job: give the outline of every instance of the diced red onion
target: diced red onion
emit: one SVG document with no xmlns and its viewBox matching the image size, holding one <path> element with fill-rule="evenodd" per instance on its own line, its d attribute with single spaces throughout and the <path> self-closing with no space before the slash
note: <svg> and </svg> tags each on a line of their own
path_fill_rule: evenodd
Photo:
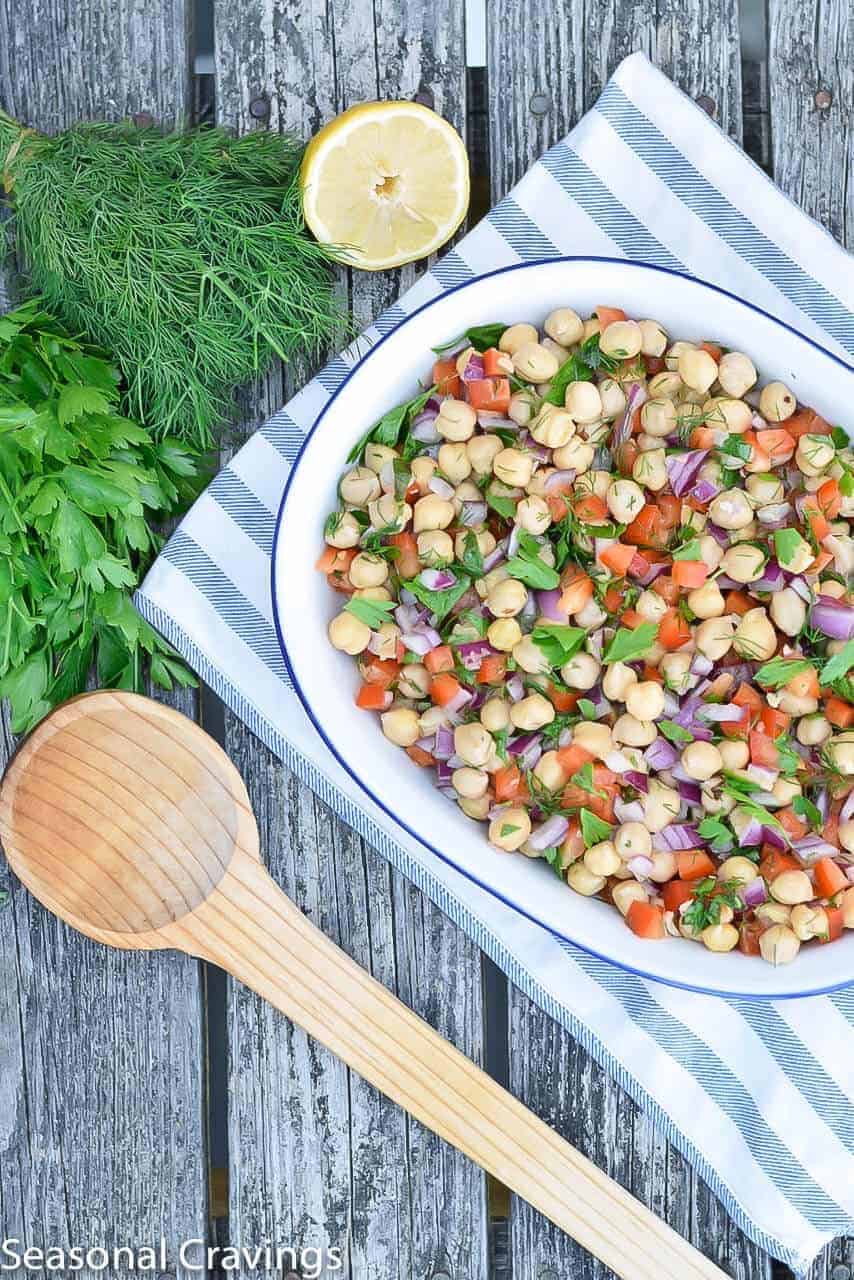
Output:
<svg viewBox="0 0 854 1280">
<path fill-rule="evenodd" d="M 779 770 L 772 768 L 751 763 L 746 767 L 746 775 L 760 787 L 767 791 L 772 790 L 779 776 Z"/>
<path fill-rule="evenodd" d="M 420 749 L 431 753 L 432 755 L 435 745 L 435 740 L 436 734 L 424 737 L 423 737 L 417 741 L 415 745 Z"/>
<path fill-rule="evenodd" d="M 629 759 L 621 752 L 617 750 L 611 750 L 604 756 L 604 762 L 607 768 L 613 772 L 619 774 L 624 774 L 632 769 L 632 765 Z"/>
<path fill-rule="evenodd" d="M 488 432 L 497 427 L 503 430 L 509 430 L 517 433 L 520 429 L 519 424 L 509 419 L 500 413 L 493 411 L 487 411 L 483 410 L 477 412 L 477 422 L 484 430 Z"/>
<path fill-rule="evenodd" d="M 726 547 L 729 545 L 730 537 L 729 532 L 725 530 L 710 520 L 706 524 L 704 531 L 712 536 L 719 545 Z"/>
<path fill-rule="evenodd" d="M 388 643 L 387 638 L 381 635 L 379 631 L 372 631 L 370 639 L 368 643 L 368 651 L 377 656 L 381 654 L 383 647 Z"/>
<path fill-rule="evenodd" d="M 823 822 L 827 821 L 829 815 L 830 803 L 830 798 L 829 793 L 826 787 L 822 787 L 815 795 L 814 802 L 819 811 Z M 844 820 L 840 817 L 840 821 Z"/>
<path fill-rule="evenodd" d="M 428 481 L 428 486 L 430 490 L 438 496 L 448 501 L 453 498 L 455 491 L 453 486 L 441 477 L 434 474 Z"/>
<path fill-rule="evenodd" d="M 447 785 L 451 783 L 452 779 L 453 769 L 447 761 L 442 759 L 437 758 L 436 762 L 437 780 L 437 784 L 442 785 Z"/>
<path fill-rule="evenodd" d="M 662 736 L 658 736 L 644 751 L 644 758 L 649 767 L 656 770 L 669 769 L 675 764 L 679 757 L 676 748 Z"/>
<path fill-rule="evenodd" d="M 739 894 L 746 907 L 752 908 L 760 905 L 767 900 L 767 888 L 764 880 L 761 876 L 757 876 L 746 884 L 738 888 Z"/>
<path fill-rule="evenodd" d="M 455 696 L 445 704 L 444 709 L 448 714 L 453 714 L 459 711 L 469 703 L 473 696 L 471 692 L 462 686 Z"/>
<path fill-rule="evenodd" d="M 538 852 L 561 843 L 566 835 L 569 828 L 569 823 L 566 817 L 556 814 L 549 817 L 544 823 L 531 833 L 528 842 L 529 847 Z"/>
<path fill-rule="evenodd" d="M 524 770 L 533 769 L 542 755 L 542 746 L 541 735 L 538 731 L 521 735 L 508 743 L 507 747 L 508 753 L 514 756 L 520 769 Z"/>
<path fill-rule="evenodd" d="M 824 635 L 832 639 L 846 641 L 854 638 L 854 607 L 843 604 L 831 597 L 820 596 L 810 611 L 810 623 Z"/>
<path fill-rule="evenodd" d="M 839 858 L 839 849 L 818 835 L 810 835 L 793 842 L 792 847 L 797 852 L 798 856 L 805 865 L 811 866 L 822 857 Z"/>
<path fill-rule="evenodd" d="M 536 595 L 536 600 L 540 615 L 551 621 L 566 624 L 569 617 L 568 613 L 559 609 L 558 604 L 562 594 L 560 589 L 538 591 Z"/>
<path fill-rule="evenodd" d="M 480 380 L 484 379 L 484 362 L 482 356 L 473 352 L 469 357 L 461 376 L 464 382 Z"/>
<path fill-rule="evenodd" d="M 518 675 L 514 675 L 506 683 L 506 691 L 512 702 L 517 702 L 524 697 L 524 686 L 522 680 Z"/>
<path fill-rule="evenodd" d="M 630 802 L 625 801 L 618 797 L 614 799 L 614 811 L 616 819 L 619 823 L 638 821 L 643 821 L 644 813 L 642 805 L 639 800 L 634 800 Z"/>
<path fill-rule="evenodd" d="M 792 510 L 791 504 L 787 502 L 769 504 L 757 510 L 757 518 L 760 523 L 767 526 L 773 526 L 782 525 L 788 518 Z"/>
<path fill-rule="evenodd" d="M 466 762 L 459 754 L 453 753 L 447 762 L 448 766 L 453 770 L 464 767 L 466 767 Z"/>
<path fill-rule="evenodd" d="M 461 644 L 457 648 L 463 666 L 470 671 L 477 671 L 480 667 L 483 659 L 498 652 L 485 640 L 479 640 Z"/>
<path fill-rule="evenodd" d="M 677 496 L 681 497 L 690 489 L 696 480 L 698 472 L 709 453 L 708 449 L 700 449 L 669 455 L 666 459 L 666 467 L 672 491 Z"/>
<path fill-rule="evenodd" d="M 573 483 L 577 474 L 576 470 L 565 469 L 563 470 L 557 470 L 550 474 L 543 482 L 543 491 L 548 494 L 553 493 L 558 489 L 562 487 Z"/>
<path fill-rule="evenodd" d="M 810 587 L 803 578 L 798 576 L 790 578 L 789 585 L 803 601 L 809 604 L 812 599 L 812 593 Z"/>
<path fill-rule="evenodd" d="M 741 830 L 736 832 L 739 844 L 746 847 L 752 847 L 763 843 L 763 825 L 759 820 L 754 817 L 749 817 L 743 826 Z"/>
<path fill-rule="evenodd" d="M 854 814 L 854 788 L 849 793 L 844 802 L 840 811 L 839 818 L 840 823 L 850 820 Z"/>
<path fill-rule="evenodd" d="M 434 413 L 422 413 L 415 418 L 411 427 L 411 436 L 420 443 L 429 444 L 438 443 L 441 438 L 436 428 L 436 419 L 438 415 Z"/>
<path fill-rule="evenodd" d="M 498 545 L 483 559 L 483 565 L 485 573 L 489 572 L 505 561 L 505 550 L 502 546 Z"/>
<path fill-rule="evenodd" d="M 704 676 L 710 674 L 713 669 L 713 664 L 712 660 L 698 652 L 692 657 L 690 669 L 693 674 Z"/>
<path fill-rule="evenodd" d="M 385 492 L 393 492 L 395 488 L 395 479 L 393 463 L 390 461 L 384 463 L 381 467 L 379 474 L 380 483 L 382 488 Z"/>
<path fill-rule="evenodd" d="M 445 761 L 450 759 L 454 752 L 454 736 L 452 730 L 445 725 L 439 725 L 436 732 L 433 753 L 437 760 Z"/>
<path fill-rule="evenodd" d="M 558 740 L 558 747 L 564 747 L 570 745 L 573 738 L 573 734 L 571 728 L 566 728 L 561 731 Z"/>
<path fill-rule="evenodd" d="M 740 721 L 743 716 L 743 708 L 734 703 L 719 704 L 711 703 L 705 703 L 698 708 L 697 714 L 707 721 L 718 723 L 731 723 Z"/>
<path fill-rule="evenodd" d="M 645 386 L 638 382 L 633 382 L 628 389 L 626 405 L 622 419 L 613 429 L 610 441 L 611 450 L 614 451 L 630 438 L 634 413 L 649 397 Z"/>
<path fill-rule="evenodd" d="M 677 789 L 681 799 L 685 800 L 689 804 L 699 805 L 702 801 L 701 789 L 698 783 L 679 780 L 677 782 Z"/>
<path fill-rule="evenodd" d="M 649 876 L 654 870 L 654 864 L 652 860 L 645 856 L 640 855 L 630 859 L 627 863 L 627 868 L 636 879 L 645 878 Z"/>
<path fill-rule="evenodd" d="M 649 780 L 647 775 L 637 770 L 630 770 L 624 774 L 624 781 L 631 786 L 642 793 L 648 793 L 649 787 Z"/>
<path fill-rule="evenodd" d="M 779 850 L 784 850 L 788 847 L 788 842 L 782 830 L 776 826 L 767 824 L 763 824 L 762 831 L 762 843 L 766 843 Z"/>
<path fill-rule="evenodd" d="M 721 488 L 708 479 L 703 479 L 696 482 L 690 492 L 691 496 L 701 503 L 709 503 L 720 491 Z"/>
<path fill-rule="evenodd" d="M 674 823 L 666 827 L 660 832 L 653 835 L 653 845 L 656 849 L 675 851 L 695 848 L 703 843 L 698 831 L 695 827 L 689 824 Z"/>
<path fill-rule="evenodd" d="M 460 520 L 461 524 L 467 527 L 471 527 L 482 524 L 487 520 L 487 503 L 476 501 L 465 501 L 462 505 L 460 516 Z"/>
<path fill-rule="evenodd" d="M 518 524 L 514 524 L 509 537 L 509 541 L 507 547 L 507 557 L 514 557 L 518 549 L 522 530 Z"/>
<path fill-rule="evenodd" d="M 442 591 L 455 585 L 457 580 L 453 572 L 447 569 L 426 568 L 419 573 L 418 578 L 419 582 L 429 590 Z"/>
<path fill-rule="evenodd" d="M 768 591 L 776 593 L 787 584 L 783 570 L 775 560 L 771 559 L 766 564 L 762 575 L 759 579 L 748 585 L 751 592 L 760 591 Z"/>
<path fill-rule="evenodd" d="M 421 656 L 423 656 L 430 652 L 436 646 L 431 641 L 428 635 L 422 632 L 403 632 L 400 637 L 401 642 L 407 650 Z"/>
<path fill-rule="evenodd" d="M 661 575 L 669 570 L 671 566 L 666 563 L 652 563 L 648 567 L 637 579 L 639 584 L 644 587 L 648 586 L 656 580 Z M 635 560 L 642 558 L 641 556 L 636 556 Z"/>
<path fill-rule="evenodd" d="M 850 882 L 854 883 L 854 865 L 850 865 L 845 868 L 845 872 L 846 876 Z"/>
</svg>

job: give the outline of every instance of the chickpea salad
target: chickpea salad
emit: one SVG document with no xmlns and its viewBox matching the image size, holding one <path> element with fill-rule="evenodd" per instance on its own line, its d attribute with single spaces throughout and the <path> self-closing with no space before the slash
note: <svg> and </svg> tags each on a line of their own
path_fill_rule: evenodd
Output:
<svg viewBox="0 0 854 1280">
<path fill-rule="evenodd" d="M 854 459 L 846 431 L 827 422 L 779 380 L 764 381 L 745 352 L 674 337 L 653 319 L 631 319 L 618 307 L 601 306 L 585 321 L 569 306 L 550 313 L 543 325 L 488 323 L 433 353 L 432 370 L 418 396 L 386 413 L 354 447 L 339 485 L 340 507 L 325 520 L 325 548 L 316 566 L 345 600 L 327 629 L 332 645 L 357 660 L 359 708 L 378 713 L 382 729 L 470 819 L 484 823 L 492 849 L 544 859 L 573 891 L 611 903 L 638 937 L 697 940 L 713 953 L 738 949 L 777 966 L 794 960 L 801 946 L 835 943 L 854 922 Z"/>
</svg>

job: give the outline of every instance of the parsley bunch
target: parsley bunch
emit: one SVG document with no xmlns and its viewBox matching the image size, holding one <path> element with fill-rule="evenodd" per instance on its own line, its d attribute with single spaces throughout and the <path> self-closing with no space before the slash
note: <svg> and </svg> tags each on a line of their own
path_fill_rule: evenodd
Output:
<svg viewBox="0 0 854 1280">
<path fill-rule="evenodd" d="M 142 687 L 144 656 L 150 658 L 151 678 L 163 687 L 195 681 L 135 609 L 130 595 L 161 542 L 151 522 L 172 515 L 194 496 L 201 479 L 199 457 L 174 441 L 155 442 L 145 429 L 118 414 L 119 376 L 112 364 L 71 337 L 33 301 L 0 318 L 0 694 L 11 699 L 14 731 L 27 731 L 56 704 L 83 690 L 94 662 L 99 685 L 137 690 Z"/>
</svg>

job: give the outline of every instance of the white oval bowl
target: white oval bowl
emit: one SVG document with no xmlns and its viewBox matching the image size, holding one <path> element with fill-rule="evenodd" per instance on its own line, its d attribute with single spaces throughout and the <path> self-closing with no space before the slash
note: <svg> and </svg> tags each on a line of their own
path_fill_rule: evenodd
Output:
<svg viewBox="0 0 854 1280">
<path fill-rule="evenodd" d="M 854 405 L 854 369 L 768 314 L 715 287 L 663 269 L 612 259 L 567 258 L 522 264 L 500 270 L 448 291 L 420 308 L 380 341 L 357 363 L 314 424 L 293 467 L 279 513 L 272 569 L 274 614 L 286 662 L 305 710 L 340 763 L 376 803 L 432 852 L 554 934 L 635 973 L 705 993 L 763 998 L 804 996 L 836 989 L 854 981 L 854 934 L 830 946 L 804 948 L 794 963 L 778 969 L 738 951 L 719 956 L 682 939 L 646 942 L 633 935 L 613 907 L 569 891 L 542 860 L 498 853 L 487 844 L 484 825 L 472 822 L 434 788 L 431 771 L 418 768 L 381 734 L 377 718 L 353 705 L 358 679 L 353 660 L 329 646 L 325 629 L 341 602 L 314 567 L 322 543 L 324 519 L 337 503 L 337 484 L 351 446 L 385 411 L 412 396 L 433 359 L 431 348 L 453 340 L 468 327 L 497 320 L 541 322 L 553 308 L 570 305 L 584 316 L 602 302 L 622 307 L 632 316 L 652 316 L 679 338 L 710 338 L 749 353 L 766 379 L 779 378 L 832 422 L 846 422 Z"/>
</svg>

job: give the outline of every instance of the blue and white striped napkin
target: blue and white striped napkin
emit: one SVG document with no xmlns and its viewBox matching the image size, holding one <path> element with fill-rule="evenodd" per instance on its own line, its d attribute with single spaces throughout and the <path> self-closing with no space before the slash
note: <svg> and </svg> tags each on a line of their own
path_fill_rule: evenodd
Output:
<svg viewBox="0 0 854 1280">
<path fill-rule="evenodd" d="M 305 389 L 265 424 L 208 488 L 173 536 L 137 596 L 140 609 L 236 713 L 337 812 L 432 898 L 526 992 L 585 1045 L 654 1119 L 717 1193 L 741 1228 L 758 1244 L 801 1271 L 832 1236 L 854 1229 L 854 992 L 767 1004 L 700 996 L 635 977 L 555 939 L 430 853 L 371 803 L 322 745 L 291 688 L 273 628 L 270 595 L 270 556 L 276 514 L 290 465 L 307 430 L 356 359 L 353 347 L 332 361 Z M 625 60 L 597 103 L 565 140 L 549 151 L 489 216 L 366 331 L 375 340 L 426 300 L 486 269 L 564 253 L 628 257 L 697 274 L 749 299 L 842 356 L 854 356 L 854 272 L 851 260 L 825 232 L 791 204 L 733 143 L 640 54 Z"/>
</svg>

